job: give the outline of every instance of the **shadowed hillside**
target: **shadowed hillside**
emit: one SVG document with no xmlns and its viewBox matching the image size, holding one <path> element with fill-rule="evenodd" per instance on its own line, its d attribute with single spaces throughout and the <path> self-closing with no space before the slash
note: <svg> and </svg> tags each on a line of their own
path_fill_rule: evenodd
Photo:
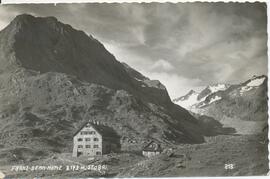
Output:
<svg viewBox="0 0 270 179">
<path fill-rule="evenodd" d="M 79 126 L 87 120 L 96 120 L 106 123 L 114 128 L 121 137 L 122 150 L 137 150 L 147 141 L 155 139 L 165 144 L 180 143 L 199 143 L 203 142 L 204 131 L 200 129 L 200 123 L 184 109 L 172 103 L 164 86 L 158 81 L 149 79 L 127 65 L 119 62 L 105 49 L 103 45 L 91 36 L 87 36 L 84 32 L 73 29 L 70 25 L 63 24 L 53 17 L 44 18 L 27 15 L 19 15 L 0 33 L 0 95 L 0 124 L 0 141 L 4 146 L 4 148 L 29 147 L 33 150 L 48 150 L 54 152 L 72 151 L 72 134 L 77 130 Z"/>
</svg>

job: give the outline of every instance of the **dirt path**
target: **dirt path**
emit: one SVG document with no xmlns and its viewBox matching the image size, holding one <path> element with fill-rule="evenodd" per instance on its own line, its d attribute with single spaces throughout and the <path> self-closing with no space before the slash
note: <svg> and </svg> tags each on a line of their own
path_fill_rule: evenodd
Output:
<svg viewBox="0 0 270 179">
<path fill-rule="evenodd" d="M 82 163 L 78 162 L 67 159 L 63 159 L 62 157 L 58 157 L 58 159 L 62 161 L 64 164 L 65 162 L 74 163 L 80 165 L 85 165 Z"/>
</svg>

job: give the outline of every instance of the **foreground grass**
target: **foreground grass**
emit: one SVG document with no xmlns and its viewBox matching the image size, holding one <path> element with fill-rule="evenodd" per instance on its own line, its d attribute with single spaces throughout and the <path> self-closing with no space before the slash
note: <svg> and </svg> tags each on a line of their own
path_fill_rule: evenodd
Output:
<svg viewBox="0 0 270 179">
<path fill-rule="evenodd" d="M 51 155 L 44 159 L 36 159 L 32 161 L 28 161 L 12 162 L 11 164 L 3 163 L 0 166 L 0 171 L 4 172 L 9 177 L 64 177 L 111 177 L 116 176 L 120 177 L 163 176 L 236 176 L 262 175 L 266 175 L 268 171 L 268 153 L 267 144 L 261 135 L 240 135 L 238 136 L 226 135 L 206 138 L 207 142 L 203 144 L 187 145 L 182 145 L 174 146 L 162 154 L 149 159 L 142 156 L 138 153 L 124 153 L 106 155 L 98 158 L 84 157 L 75 158 L 71 157 L 71 153 L 64 153 Z M 11 171 L 12 165 L 30 165 L 28 166 L 42 165 L 46 166 L 51 165 L 64 166 L 62 167 L 71 166 L 105 165 L 107 168 L 102 171 L 87 170 L 65 171 L 67 170 L 53 171 Z"/>
</svg>

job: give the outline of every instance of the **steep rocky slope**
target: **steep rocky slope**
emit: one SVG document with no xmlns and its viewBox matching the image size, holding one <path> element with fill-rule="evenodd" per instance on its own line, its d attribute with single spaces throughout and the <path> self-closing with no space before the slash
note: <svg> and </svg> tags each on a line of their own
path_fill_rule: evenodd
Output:
<svg viewBox="0 0 270 179">
<path fill-rule="evenodd" d="M 87 36 L 84 32 L 76 30 L 52 17 L 44 18 L 27 15 L 19 15 L 5 29 L 0 32 L 0 135 L 0 145 L 4 148 L 11 148 L 26 147 L 36 152 L 43 151 L 63 152 L 72 150 L 72 134 L 77 130 L 79 126 L 87 120 L 98 120 L 114 128 L 121 137 L 122 150 L 137 150 L 146 142 L 153 139 L 158 140 L 165 145 L 176 143 L 200 143 L 204 141 L 204 132 L 200 127 L 200 123 L 184 109 L 172 103 L 164 86 L 158 81 L 148 79 L 127 65 L 119 62 L 105 49 L 103 45 L 91 36 Z"/>
<path fill-rule="evenodd" d="M 141 82 L 136 80 L 127 74 L 123 64 L 117 61 L 113 55 L 105 49 L 105 47 L 98 41 L 91 36 L 86 35 L 84 32 L 73 29 L 70 25 L 64 24 L 60 22 L 54 17 L 43 18 L 39 17 L 34 17 L 30 15 L 19 15 L 1 32 L 0 47 L 1 54 L 0 57 L 0 72 L 7 72 L 22 67 L 43 73 L 50 72 L 59 72 L 64 73 L 78 77 L 80 80 L 103 85 L 113 89 L 123 89 L 146 99 L 152 102 L 162 104 L 170 103 L 169 97 L 167 92 L 165 89 L 151 93 L 145 95 L 145 88 L 143 87 Z"/>
</svg>

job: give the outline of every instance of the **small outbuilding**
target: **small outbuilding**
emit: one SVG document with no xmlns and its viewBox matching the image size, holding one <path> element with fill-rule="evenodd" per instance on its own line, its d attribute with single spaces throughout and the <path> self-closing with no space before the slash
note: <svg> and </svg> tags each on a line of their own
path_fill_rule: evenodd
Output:
<svg viewBox="0 0 270 179">
<path fill-rule="evenodd" d="M 154 141 L 149 142 L 146 146 L 143 147 L 142 152 L 143 156 L 150 157 L 154 156 L 159 155 L 162 151 L 160 144 Z"/>
</svg>

